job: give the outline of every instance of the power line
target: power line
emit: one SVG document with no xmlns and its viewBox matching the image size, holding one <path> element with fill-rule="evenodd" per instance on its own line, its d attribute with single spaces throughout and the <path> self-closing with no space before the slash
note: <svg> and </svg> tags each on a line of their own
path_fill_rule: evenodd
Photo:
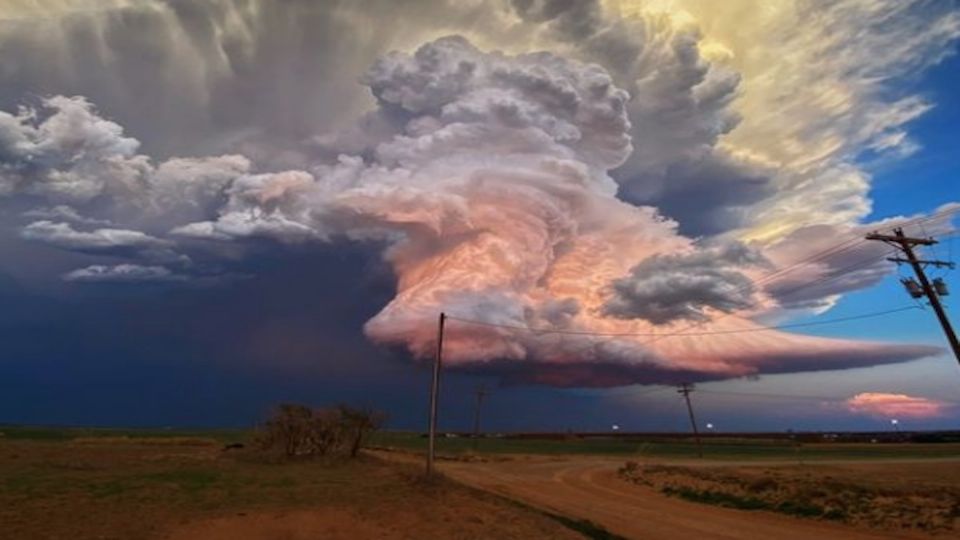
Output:
<svg viewBox="0 0 960 540">
<path fill-rule="evenodd" d="M 918 308 L 915 306 L 901 308 L 824 321 L 760 327 L 746 329 L 692 333 L 687 330 L 712 322 L 708 319 L 689 326 L 678 332 L 660 335 L 647 333 L 606 333 L 545 329 L 539 330 L 526 327 L 500 324 L 448 316 L 442 311 L 439 316 L 435 358 L 431 382 L 428 433 L 429 438 L 426 465 L 427 476 L 431 476 L 434 469 L 435 447 L 441 367 L 442 363 L 444 328 L 446 319 L 456 320 L 464 323 L 541 333 L 604 336 L 655 336 L 645 344 L 669 337 L 680 335 L 709 335 L 750 332 L 821 325 L 879 316 Z M 908 256 L 915 269 L 919 268 L 919 263 L 910 250 L 913 244 L 933 244 L 932 240 L 905 239 L 901 230 L 905 226 L 929 221 L 960 211 L 960 205 L 922 218 L 918 218 L 879 229 L 865 239 L 849 240 L 815 254 L 784 268 L 777 270 L 742 287 L 747 290 L 793 271 L 803 266 L 852 249 L 867 240 L 881 240 L 897 243 Z M 699 454 L 699 439 L 689 394 L 694 388 L 688 383 L 683 383 L 678 391 L 684 395 L 694 433 L 697 438 Z M 931 303 L 935 308 L 948 334 L 952 334 L 936 299 L 931 297 Z M 879 230 L 894 229 L 897 238 L 878 235 Z M 476 432 L 479 421 L 479 407 L 485 393 L 481 390 L 478 394 Z M 931 289 L 919 269 L 918 273 L 929 296 Z M 824 282 L 837 278 L 826 276 L 817 281 Z M 956 353 L 958 347 L 954 336 L 951 342 Z M 815 282 L 804 286 L 812 286 Z"/>
<path fill-rule="evenodd" d="M 647 390 L 643 392 L 632 392 L 630 397 L 636 397 L 650 394 L 670 388 L 666 386 L 658 386 Z"/>
<path fill-rule="evenodd" d="M 796 269 L 812 262 L 816 262 L 830 256 L 850 250 L 866 241 L 866 238 L 852 239 L 817 253 L 790 266 L 779 270 L 737 288 L 738 292 L 747 292 L 757 285 L 762 285 L 775 277 L 779 277 Z M 882 227 L 876 230 L 891 230 L 934 220 L 960 211 L 960 205 L 952 208 L 945 209 L 930 215 L 916 218 L 903 222 Z M 649 345 L 667 337 L 686 332 L 730 315 L 729 312 L 712 321 L 705 320 L 687 326 L 676 333 L 661 335 L 648 341 L 643 345 Z"/>
<path fill-rule="evenodd" d="M 864 267 L 881 260 L 895 253 L 892 251 L 882 253 L 878 255 L 874 255 L 834 271 L 830 274 L 823 276 L 813 281 L 802 284 L 784 291 L 777 291 L 775 295 L 779 298 L 789 296 L 794 293 L 816 285 L 823 285 L 840 279 L 848 276 L 848 272 Z"/>
<path fill-rule="evenodd" d="M 764 326 L 745 329 L 719 330 L 700 332 L 683 332 L 668 334 L 622 332 L 596 332 L 554 329 L 540 329 L 524 326 L 485 322 L 448 315 L 445 319 L 475 325 L 524 331 L 537 334 L 550 334 L 596 336 L 601 337 L 658 337 L 691 336 L 701 336 L 744 333 L 816 326 L 876 317 L 920 308 L 916 305 L 912 305 L 883 311 L 864 313 L 856 315 L 820 321 Z"/>
<path fill-rule="evenodd" d="M 845 252 L 865 242 L 866 238 L 853 238 L 833 247 L 825 249 L 791 265 L 745 284 L 737 288 L 737 292 L 750 292 L 756 285 L 763 285 L 774 279 L 813 262 L 817 262 L 830 256 Z M 924 216 L 879 228 L 878 230 L 890 230 L 899 227 L 908 226 L 934 220 L 960 211 L 960 204 L 958 206 L 939 211 L 929 216 Z M 687 326 L 676 332 L 660 335 L 648 341 L 643 345 L 650 345 L 665 338 L 684 333 L 692 329 L 701 327 L 708 323 L 727 317 L 731 313 L 725 313 L 716 319 L 697 322 Z"/>
<path fill-rule="evenodd" d="M 804 266 L 820 261 L 834 255 L 848 251 L 856 247 L 865 242 L 863 239 L 854 239 L 819 252 L 809 257 L 793 263 L 786 267 L 777 270 L 767 275 L 757 279 L 753 284 L 760 284 L 782 276 Z"/>
<path fill-rule="evenodd" d="M 848 251 L 866 242 L 866 239 L 858 236 L 815 253 L 788 266 L 775 271 L 754 281 L 754 284 L 760 284 L 791 272 L 799 268 L 822 260 L 834 255 Z M 923 216 L 899 223 L 876 229 L 878 231 L 890 230 L 924 223 L 935 220 L 960 211 L 960 206 L 942 210 L 928 216 Z"/>
</svg>

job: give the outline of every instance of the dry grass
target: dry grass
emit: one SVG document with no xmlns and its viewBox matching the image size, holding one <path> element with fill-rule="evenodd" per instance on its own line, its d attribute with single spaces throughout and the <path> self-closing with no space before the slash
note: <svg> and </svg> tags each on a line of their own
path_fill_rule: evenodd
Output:
<svg viewBox="0 0 960 540">
<path fill-rule="evenodd" d="M 726 467 L 698 468 L 677 466 L 645 465 L 629 462 L 619 472 L 622 478 L 657 489 L 666 494 L 697 502 L 749 510 L 766 510 L 807 518 L 823 519 L 888 530 L 913 530 L 942 533 L 960 529 L 960 467 L 955 463 L 854 464 L 777 467 Z"/>
<path fill-rule="evenodd" d="M 54 441 L 0 440 L 0 537 L 27 540 L 37 538 L 105 539 L 176 538 L 302 538 L 291 532 L 305 526 L 317 538 L 352 538 L 344 534 L 363 530 L 378 538 L 576 538 L 580 536 L 551 518 L 446 481 L 427 484 L 418 481 L 421 470 L 368 458 L 332 462 L 300 461 L 277 464 L 264 463 L 240 452 L 223 452 L 219 446 L 191 439 L 158 442 L 116 437 L 105 439 L 94 441 Z M 327 526 L 341 524 L 342 535 Z"/>
<path fill-rule="evenodd" d="M 160 446 L 201 446 L 214 447 L 221 446 L 221 442 L 213 438 L 197 437 L 183 437 L 179 436 L 165 437 L 146 437 L 124 436 L 99 436 L 97 437 L 78 437 L 70 440 L 70 444 L 79 445 L 94 445 L 98 446 L 111 445 L 137 445 Z"/>
</svg>

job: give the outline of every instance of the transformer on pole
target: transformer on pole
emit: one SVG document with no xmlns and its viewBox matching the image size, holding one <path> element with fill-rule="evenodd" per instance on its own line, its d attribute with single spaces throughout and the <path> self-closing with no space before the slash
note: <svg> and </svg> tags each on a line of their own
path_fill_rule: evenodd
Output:
<svg viewBox="0 0 960 540">
<path fill-rule="evenodd" d="M 940 300 L 940 296 L 946 296 L 948 292 L 946 284 L 940 277 L 931 282 L 924 272 L 924 267 L 928 265 L 953 268 L 954 264 L 950 262 L 934 260 L 922 260 L 918 258 L 914 250 L 914 246 L 927 246 L 937 244 L 936 240 L 932 238 L 917 238 L 907 237 L 900 227 L 894 229 L 892 236 L 875 232 L 866 235 L 866 239 L 885 242 L 899 250 L 905 256 L 888 258 L 892 262 L 909 264 L 913 269 L 916 275 L 916 281 L 912 278 L 901 280 L 911 297 L 916 298 L 926 296 L 941 325 L 957 361 L 960 362 L 960 344 Z"/>
</svg>

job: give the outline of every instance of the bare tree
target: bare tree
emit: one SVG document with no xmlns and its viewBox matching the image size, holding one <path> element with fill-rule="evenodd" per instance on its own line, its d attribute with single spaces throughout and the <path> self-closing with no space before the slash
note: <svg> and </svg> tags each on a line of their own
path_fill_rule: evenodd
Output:
<svg viewBox="0 0 960 540">
<path fill-rule="evenodd" d="M 263 426 L 258 436 L 258 442 L 261 447 L 274 449 L 281 448 L 286 456 L 290 457 L 304 454 L 308 452 L 310 434 L 312 430 L 311 423 L 313 414 L 311 410 L 303 405 L 291 404 L 282 404 L 276 410 L 271 418 Z"/>
<path fill-rule="evenodd" d="M 313 457 L 340 454 L 356 457 L 370 433 L 380 428 L 384 422 L 386 415 L 368 408 L 355 408 L 345 405 L 330 408 L 312 409 L 303 405 L 293 404 L 283 404 L 276 409 L 272 416 L 261 428 L 256 439 L 259 446 L 266 450 L 281 450 L 286 457 L 307 456 Z"/>
<path fill-rule="evenodd" d="M 342 418 L 342 422 L 348 443 L 348 450 L 350 457 L 356 457 L 369 434 L 381 428 L 386 419 L 383 413 L 367 408 L 354 408 L 344 405 L 340 405 L 338 409 Z"/>
</svg>

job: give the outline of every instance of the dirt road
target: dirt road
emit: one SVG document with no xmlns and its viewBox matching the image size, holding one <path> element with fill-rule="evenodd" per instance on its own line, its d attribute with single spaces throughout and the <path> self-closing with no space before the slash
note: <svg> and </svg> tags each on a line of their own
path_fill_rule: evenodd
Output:
<svg viewBox="0 0 960 540">
<path fill-rule="evenodd" d="M 478 463 L 444 462 L 439 467 L 447 475 L 466 484 L 522 501 L 538 508 L 574 518 L 587 519 L 619 535 L 634 539 L 710 539 L 857 540 L 903 538 L 931 538 L 927 536 L 858 529 L 835 523 L 802 519 L 766 512 L 734 510 L 689 502 L 665 496 L 649 488 L 627 483 L 616 477 L 616 469 L 624 460 L 603 458 L 574 457 L 565 459 L 535 458 L 511 461 Z"/>
</svg>

